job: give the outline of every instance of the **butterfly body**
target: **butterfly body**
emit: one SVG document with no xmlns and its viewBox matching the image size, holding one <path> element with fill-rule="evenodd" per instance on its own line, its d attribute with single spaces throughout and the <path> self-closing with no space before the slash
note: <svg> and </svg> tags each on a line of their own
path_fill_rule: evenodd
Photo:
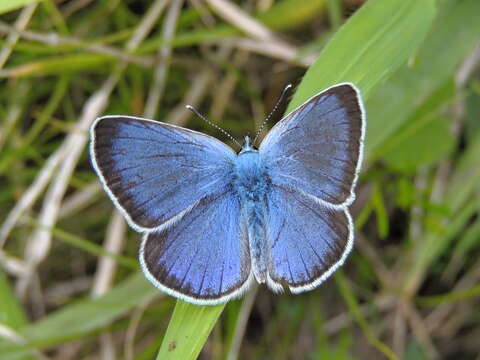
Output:
<svg viewBox="0 0 480 360">
<path fill-rule="evenodd" d="M 264 283 L 266 278 L 267 268 L 266 260 L 267 252 L 265 248 L 266 197 L 269 191 L 270 182 L 265 164 L 258 150 L 254 149 L 251 145 L 248 137 L 246 137 L 242 149 L 235 160 L 235 169 L 233 179 L 233 188 L 240 201 L 241 213 L 244 220 L 247 225 L 250 251 L 253 271 L 257 282 Z"/>
<path fill-rule="evenodd" d="M 288 289 L 295 294 L 315 288 L 331 275 L 345 260 L 353 246 L 353 223 L 347 207 L 354 201 L 354 190 L 361 163 L 366 122 L 361 97 L 353 84 L 345 83 L 335 85 L 317 94 L 278 122 L 264 138 L 257 150 L 247 136 L 241 150 L 237 153 L 225 144 L 210 136 L 169 124 L 127 116 L 107 116 L 97 119 L 92 126 L 90 150 L 93 165 L 107 193 L 132 227 L 143 234 L 139 259 L 146 277 L 159 289 L 171 295 L 195 304 L 212 305 L 226 302 L 243 294 L 255 279 L 277 293 Z"/>
</svg>

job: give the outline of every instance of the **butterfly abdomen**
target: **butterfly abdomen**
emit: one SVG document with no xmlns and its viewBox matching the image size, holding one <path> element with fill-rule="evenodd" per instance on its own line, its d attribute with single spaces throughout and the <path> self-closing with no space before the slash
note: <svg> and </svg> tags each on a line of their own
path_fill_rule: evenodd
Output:
<svg viewBox="0 0 480 360">
<path fill-rule="evenodd" d="M 241 204 L 241 212 L 247 224 L 248 228 L 250 251 L 252 262 L 252 267 L 257 281 L 261 283 L 265 282 L 267 271 L 267 253 L 265 237 L 266 205 L 266 195 L 269 190 L 269 180 L 263 163 L 258 151 L 253 150 L 239 154 L 235 166 L 233 185 Z"/>
</svg>

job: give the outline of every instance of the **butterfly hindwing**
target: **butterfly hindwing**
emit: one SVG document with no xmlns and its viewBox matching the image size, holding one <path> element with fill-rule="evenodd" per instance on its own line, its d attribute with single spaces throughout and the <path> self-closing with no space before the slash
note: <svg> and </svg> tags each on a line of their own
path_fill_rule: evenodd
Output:
<svg viewBox="0 0 480 360">
<path fill-rule="evenodd" d="M 239 199 L 230 192 L 207 197 L 202 200 L 176 224 L 162 231 L 149 233 L 144 236 L 140 253 L 140 261 L 147 278 L 159 288 L 169 294 L 197 304 L 216 304 L 241 295 L 248 287 L 252 278 L 246 225 L 241 221 Z"/>
<path fill-rule="evenodd" d="M 335 209 L 321 205 L 311 197 L 294 190 L 273 186 L 268 196 L 267 205 L 266 239 L 269 250 L 268 259 L 268 277 L 267 284 L 274 290 L 282 290 L 284 286 L 289 287 L 291 292 L 298 293 L 312 289 L 329 277 L 344 261 L 353 246 L 353 228 L 351 218 L 347 210 Z"/>
<path fill-rule="evenodd" d="M 205 196 L 222 192 L 228 184 L 232 165 L 235 155 L 231 148 L 214 138 L 197 132 L 167 124 L 133 117 L 115 116 L 107 116 L 97 120 L 91 128 L 91 155 L 94 166 L 108 194 L 127 219 L 132 227 L 139 231 L 151 231 L 172 223 L 177 220 Z"/>
<path fill-rule="evenodd" d="M 354 199 L 353 188 L 355 184 L 361 161 L 365 123 L 364 114 L 359 93 L 353 85 L 347 83 L 333 86 L 320 93 L 289 114 L 272 128 L 263 141 L 259 150 L 269 170 L 272 183 L 301 191 L 315 197 L 322 203 L 328 206 L 339 208 L 346 208 Z"/>
</svg>

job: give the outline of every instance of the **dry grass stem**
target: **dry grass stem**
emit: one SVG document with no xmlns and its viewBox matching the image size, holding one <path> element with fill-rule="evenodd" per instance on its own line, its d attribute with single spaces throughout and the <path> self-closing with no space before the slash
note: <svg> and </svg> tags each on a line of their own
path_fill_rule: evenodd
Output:
<svg viewBox="0 0 480 360">
<path fill-rule="evenodd" d="M 85 292 L 91 288 L 92 282 L 92 278 L 84 276 L 85 277 L 77 277 L 72 280 L 63 282 L 59 282 L 52 286 L 44 290 L 44 294 L 45 302 L 47 306 L 57 306 L 64 303 L 73 296 L 77 296 Z"/>
<path fill-rule="evenodd" d="M 147 118 L 154 118 L 165 87 L 165 83 L 169 67 L 169 60 L 172 50 L 170 45 L 162 45 L 159 50 L 160 62 L 155 71 L 153 81 L 149 91 L 144 113 Z M 178 0 L 173 2 L 172 2 L 166 16 L 165 22 L 162 31 L 163 39 L 168 43 L 174 36 L 179 13 L 183 3 L 183 0 Z"/>
<path fill-rule="evenodd" d="M 61 206 L 59 213 L 60 213 L 59 218 L 64 218 L 68 217 L 86 207 L 95 201 L 95 200 L 102 191 L 102 187 L 98 181 L 93 181 L 82 189 L 77 191 L 71 195 L 65 198 Z"/>
<path fill-rule="evenodd" d="M 413 305 L 406 301 L 403 304 L 403 309 L 406 317 L 414 334 L 416 339 L 421 343 L 423 348 L 426 352 L 427 358 L 432 359 L 437 359 L 441 357 L 438 351 L 433 343 L 430 333 L 424 321 L 420 315 L 417 310 Z"/>
<path fill-rule="evenodd" d="M 216 24 L 216 20 L 209 12 L 206 8 L 203 0 L 191 0 L 189 1 L 199 14 L 201 19 L 203 23 L 206 27 L 212 27 Z"/>
<path fill-rule="evenodd" d="M 214 89 L 214 94 L 211 107 L 209 112 L 211 120 L 219 120 L 223 118 L 223 115 L 228 105 L 238 80 L 238 75 L 233 72 L 228 72 L 220 81 L 219 85 Z M 240 50 L 235 53 L 233 57 L 233 63 L 236 67 L 241 68 L 247 61 L 250 54 L 246 51 Z"/>
<path fill-rule="evenodd" d="M 67 3 L 62 9 L 62 14 L 65 19 L 69 17 L 74 13 L 88 6 L 93 0 L 72 0 Z"/>
<path fill-rule="evenodd" d="M 114 360 L 118 359 L 113 336 L 109 333 L 102 333 L 99 338 L 100 342 L 100 349 L 99 358 L 102 360 Z"/>
<path fill-rule="evenodd" d="M 270 29 L 250 16 L 234 3 L 224 0 L 206 0 L 212 9 L 220 16 L 228 22 L 239 29 L 251 38 L 245 39 L 236 39 L 231 41 L 240 48 L 273 57 L 307 66 L 311 65 L 316 58 L 308 56 L 299 58 L 297 49 L 291 45 L 282 40 L 278 39 Z"/>
<path fill-rule="evenodd" d="M 383 287 L 387 289 L 392 287 L 395 283 L 393 274 L 382 261 L 380 256 L 375 248 L 367 241 L 362 233 L 357 233 L 356 244 L 361 252 L 365 257 L 371 261 L 374 270 L 376 275 L 381 282 Z"/>
<path fill-rule="evenodd" d="M 26 273 L 27 271 L 27 265 L 23 260 L 19 259 L 7 254 L 2 250 L 0 250 L 0 265 L 2 269 L 3 270 L 10 274 L 14 276 L 20 276 Z"/>
<path fill-rule="evenodd" d="M 154 27 L 163 11 L 170 0 L 156 0 L 153 4 L 148 10 L 146 16 L 144 16 L 142 20 L 135 30 L 132 36 L 128 41 L 126 47 L 127 51 L 134 51 L 147 36 Z"/>
<path fill-rule="evenodd" d="M 58 216 L 61 203 L 67 189 L 70 178 L 88 139 L 87 131 L 91 123 L 102 113 L 106 106 L 109 97 L 114 87 L 118 81 L 118 74 L 113 73 L 107 80 L 102 87 L 89 98 L 84 107 L 83 112 L 73 130 L 67 137 L 62 148 L 64 147 L 67 153 L 63 162 L 58 171 L 58 175 L 50 186 L 44 198 L 42 209 L 38 218 L 38 221 L 41 227 L 36 229 L 27 243 L 25 251 L 25 260 L 29 265 L 29 271 L 17 281 L 16 289 L 20 296 L 24 296 L 32 275 L 36 268 L 47 256 L 51 246 L 51 231 L 47 229 L 51 229 L 55 224 Z"/>
<path fill-rule="evenodd" d="M 184 105 L 191 105 L 195 107 L 198 106 L 204 96 L 209 89 L 209 86 L 213 80 L 214 74 L 210 69 L 206 69 L 202 71 L 192 80 L 190 88 L 184 98 L 169 114 L 165 120 L 165 122 L 171 123 L 177 125 L 183 125 L 191 115 L 191 112 L 186 109 Z"/>
<path fill-rule="evenodd" d="M 311 55 L 305 56 L 300 56 L 299 51 L 295 47 L 285 43 L 276 41 L 268 42 L 255 40 L 247 38 L 240 38 L 232 40 L 223 40 L 222 43 L 233 45 L 240 49 L 260 54 L 266 56 L 285 61 L 305 67 L 310 66 L 314 61 L 316 57 Z"/>
<path fill-rule="evenodd" d="M 406 334 L 407 336 L 407 326 L 405 317 L 401 302 L 399 302 L 395 308 L 393 315 L 393 337 L 392 344 L 393 342 L 392 348 L 395 353 L 400 359 L 403 358 L 405 348 L 407 339 Z"/>
<path fill-rule="evenodd" d="M 80 40 L 72 37 L 67 37 L 54 33 L 45 34 L 26 30 L 18 30 L 4 22 L 0 21 L 0 33 L 13 33 L 28 40 L 35 41 L 51 46 L 74 46 L 90 52 L 96 53 L 112 57 L 128 63 L 132 63 L 144 67 L 151 67 L 156 61 L 153 57 L 128 54 L 121 50 L 111 46 L 99 44 L 87 44 Z M 4 72 L 1 76 L 8 76 L 9 72 Z"/>
<path fill-rule="evenodd" d="M 465 58 L 455 75 L 455 82 L 458 88 L 463 88 L 472 75 L 478 68 L 480 61 L 480 43 L 477 45 L 469 56 Z"/>
<path fill-rule="evenodd" d="M 20 118 L 24 110 L 24 105 L 22 100 L 28 95 L 31 90 L 31 86 L 30 82 L 24 81 L 20 83 L 16 82 L 16 92 L 11 105 L 8 110 L 3 123 L 0 123 L 0 151 L 5 143 L 7 138 L 10 134 L 12 130 L 15 126 L 17 122 Z"/>
<path fill-rule="evenodd" d="M 218 15 L 231 24 L 239 29 L 246 34 L 255 39 L 264 41 L 265 42 L 274 40 L 275 37 L 272 31 L 262 24 L 250 16 L 234 3 L 224 0 L 205 0 Z"/>
<path fill-rule="evenodd" d="M 37 175 L 34 181 L 17 202 L 6 218 L 0 230 L 0 249 L 4 246 L 5 242 L 11 231 L 25 212 L 26 211 L 31 208 L 37 199 L 42 193 L 62 160 L 66 154 L 66 147 L 62 146 L 55 151 L 48 159 L 43 167 Z"/>
<path fill-rule="evenodd" d="M 426 319 L 428 329 L 433 332 L 438 330 L 444 324 L 449 316 L 455 317 L 459 315 L 457 311 L 458 303 L 452 302 L 454 303 L 448 303 L 437 307 L 430 313 Z M 472 270 L 467 273 L 459 280 L 456 283 L 450 291 L 455 292 L 465 290 L 480 283 L 480 261 L 477 261 L 472 268 Z"/>
<path fill-rule="evenodd" d="M 391 296 L 377 296 L 373 302 L 373 307 L 371 303 L 367 304 L 362 304 L 359 306 L 359 310 L 363 317 L 366 319 L 371 316 L 375 315 L 379 312 L 389 311 L 396 303 L 396 299 Z M 330 319 L 325 321 L 323 325 L 325 333 L 329 335 L 335 334 L 341 331 L 351 324 L 355 321 L 351 313 L 347 312 L 342 312 L 341 314 L 337 315 Z"/>
<path fill-rule="evenodd" d="M 124 246 L 126 229 L 126 224 L 121 213 L 116 210 L 115 209 L 108 225 L 104 246 L 103 244 L 104 250 L 111 254 L 117 255 L 121 253 Z M 111 287 L 113 282 L 117 266 L 116 261 L 111 257 L 101 256 L 98 262 L 97 269 L 95 274 L 91 291 L 91 295 L 94 297 L 105 294 Z"/>
<path fill-rule="evenodd" d="M 144 313 L 147 309 L 151 302 L 151 300 L 148 300 L 141 304 L 134 310 L 132 315 L 131 315 L 129 323 L 127 329 L 125 333 L 124 348 L 124 354 L 125 360 L 134 360 L 134 347 L 135 342 L 136 334 L 140 325 L 140 322 L 142 318 Z"/>
<path fill-rule="evenodd" d="M 4 66 L 8 59 L 11 53 L 13 48 L 17 42 L 20 37 L 19 31 L 24 30 L 28 24 L 38 5 L 37 3 L 32 3 L 24 8 L 21 12 L 18 18 L 13 27 L 12 26 L 13 31 L 7 31 L 8 35 L 5 44 L 0 51 L 0 70 Z"/>
</svg>

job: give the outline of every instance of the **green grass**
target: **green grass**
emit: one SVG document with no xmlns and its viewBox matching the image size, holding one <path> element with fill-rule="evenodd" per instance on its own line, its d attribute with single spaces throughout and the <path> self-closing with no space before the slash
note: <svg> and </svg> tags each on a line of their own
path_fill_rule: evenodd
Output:
<svg viewBox="0 0 480 360">
<path fill-rule="evenodd" d="M 0 249 L 0 359 L 33 359 L 70 353 L 72 358 L 96 357 L 110 345 L 119 359 L 244 359 L 388 359 L 473 358 L 480 352 L 477 338 L 479 294 L 478 277 L 480 242 L 479 201 L 480 159 L 480 84 L 478 74 L 478 45 L 480 3 L 476 0 L 368 0 L 359 8 L 340 0 L 278 0 L 265 10 L 250 2 L 235 2 L 297 52 L 295 56 L 314 55 L 316 60 L 307 68 L 271 54 L 258 54 L 236 47 L 235 37 L 248 36 L 207 7 L 183 6 L 170 42 L 162 37 L 169 5 L 136 47 L 127 44 L 146 15 L 152 13 L 151 1 L 108 2 L 0 1 L 2 35 L 0 49 L 8 55 L 0 73 L 0 223 L 30 195 L 30 200 Z M 159 120 L 177 119 L 185 126 L 225 139 L 220 132 L 192 117 L 177 117 L 186 95 L 197 86 L 196 107 L 238 138 L 257 129 L 287 82 L 295 85 L 287 112 L 330 85 L 346 81 L 356 83 L 364 97 L 368 119 L 364 168 L 352 212 L 356 220 L 357 244 L 346 265 L 332 279 L 315 291 L 300 295 L 274 295 L 261 286 L 257 294 L 219 306 L 201 307 L 172 299 L 151 286 L 139 272 L 136 260 L 140 236 L 119 223 L 108 198 L 98 187 L 85 150 L 74 162 L 74 169 L 56 198 L 51 196 L 54 184 L 67 174 L 70 149 L 54 162 L 66 139 L 85 140 L 86 130 L 74 126 L 89 113 L 143 115 L 157 67 L 165 63 L 157 53 L 161 46 L 171 46 L 172 54 L 155 118 Z M 54 226 L 43 226 L 40 215 L 45 208 L 53 209 Z M 26 32 L 15 39 L 13 25 L 22 16 Z M 100 294 L 91 294 L 102 274 L 110 278 Z M 22 289 L 22 278 L 31 265 L 36 267 L 30 284 Z M 35 236 L 42 230 L 51 235 L 51 241 L 40 242 Z M 107 234 L 115 231 L 114 246 L 107 244 Z M 108 262 L 114 267 L 103 268 L 99 263 Z M 105 102 L 94 105 L 101 95 Z"/>
</svg>

